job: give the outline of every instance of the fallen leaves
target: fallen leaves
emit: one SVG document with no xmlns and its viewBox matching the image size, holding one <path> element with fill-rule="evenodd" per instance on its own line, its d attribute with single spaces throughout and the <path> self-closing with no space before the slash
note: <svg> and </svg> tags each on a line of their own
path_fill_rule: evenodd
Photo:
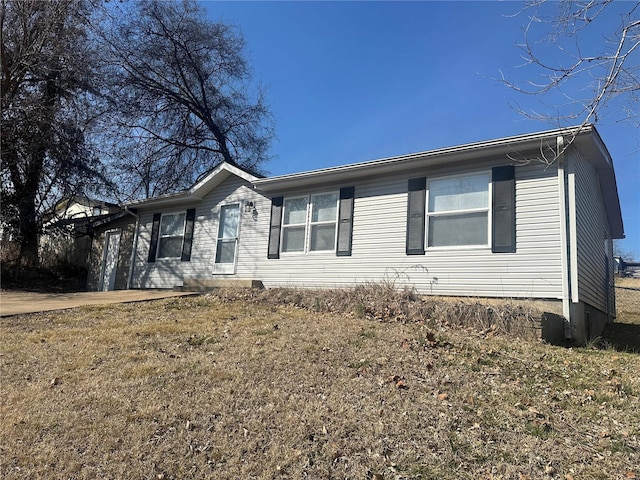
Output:
<svg viewBox="0 0 640 480">
<path fill-rule="evenodd" d="M 448 330 L 428 324 L 375 324 L 362 318 L 307 313 L 287 307 L 268 307 L 200 299 L 203 305 L 189 309 L 186 301 L 171 318 L 154 320 L 154 308 L 142 305 L 113 309 L 109 323 L 90 320 L 90 326 L 75 312 L 71 328 L 58 326 L 56 336 L 72 339 L 63 343 L 50 336 L 47 343 L 14 350 L 5 366 L 6 407 L 14 415 L 1 433 L 6 440 L 0 466 L 14 473 L 6 478 L 42 478 L 35 469 L 57 462 L 61 478 L 97 476 L 122 479 L 126 467 L 129 478 L 255 478 L 350 478 L 388 480 L 403 478 L 573 480 L 600 478 L 637 479 L 639 399 L 638 357 L 616 351 L 617 363 L 605 352 L 558 348 L 534 342 L 515 342 L 499 336 L 481 339 L 467 331 Z M 74 470 L 69 466 L 85 464 L 90 452 L 95 459 L 109 459 L 94 470 Z M 19 329 L 4 326 L 3 344 L 19 343 Z M 38 319 L 36 326 L 44 333 L 49 326 Z M 62 447 L 54 451 L 43 447 L 53 442 Z M 49 391 L 53 377 L 62 385 Z M 90 370 L 97 358 L 102 359 L 98 370 Z M 81 340 L 81 348 L 67 348 Z M 230 312 L 239 313 L 230 324 Z M 136 375 L 127 372 L 136 365 Z"/>
<path fill-rule="evenodd" d="M 405 390 L 409 388 L 407 384 L 405 383 L 405 379 L 402 377 L 398 375 L 394 375 L 390 378 L 390 382 L 394 384 L 397 389 L 401 390 Z"/>
</svg>

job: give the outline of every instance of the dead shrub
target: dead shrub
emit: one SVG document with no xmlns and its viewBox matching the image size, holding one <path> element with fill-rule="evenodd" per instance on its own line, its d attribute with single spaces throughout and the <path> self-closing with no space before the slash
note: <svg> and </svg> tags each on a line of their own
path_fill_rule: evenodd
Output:
<svg viewBox="0 0 640 480">
<path fill-rule="evenodd" d="M 497 305 L 489 305 L 477 300 L 468 299 L 421 296 L 410 289 L 396 289 L 393 284 L 384 282 L 363 284 L 346 289 L 318 289 L 278 288 L 261 290 L 225 288 L 216 290 L 210 294 L 224 301 L 233 301 L 240 300 L 251 303 L 293 306 L 315 312 L 348 314 L 382 322 L 421 322 L 433 327 L 447 327 L 470 328 L 482 333 L 494 332 L 520 338 L 533 339 L 540 338 L 540 324 L 542 312 L 535 307 L 509 300 Z"/>
</svg>

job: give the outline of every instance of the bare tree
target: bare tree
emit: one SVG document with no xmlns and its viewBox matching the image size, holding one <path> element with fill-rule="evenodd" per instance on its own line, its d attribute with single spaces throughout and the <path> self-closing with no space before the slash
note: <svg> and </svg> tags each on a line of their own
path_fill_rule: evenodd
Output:
<svg viewBox="0 0 640 480">
<path fill-rule="evenodd" d="M 559 125 L 597 123 L 605 114 L 611 121 L 629 121 L 640 125 L 640 2 L 615 2 L 611 0 L 564 0 L 559 2 L 544 0 L 529 1 L 520 13 L 528 15 L 524 44 L 520 45 L 525 63 L 524 67 L 533 74 L 524 85 L 510 81 L 503 76 L 503 82 L 518 92 L 539 97 L 543 111 L 521 109 L 527 116 Z"/>
<path fill-rule="evenodd" d="M 265 104 L 262 89 L 252 87 L 251 71 L 245 58 L 243 39 L 234 27 L 208 20 L 204 11 L 192 1 L 173 2 L 140 1 L 114 6 L 108 32 L 104 35 L 110 67 L 109 80 L 113 89 L 112 99 L 117 103 L 113 142 L 113 163 L 120 183 L 131 197 L 144 197 L 166 193 L 189 186 L 200 175 L 224 160 L 258 172 L 266 159 L 272 135 L 271 116 Z"/>
<path fill-rule="evenodd" d="M 83 0 L 59 0 L 44 2 L 33 0 L 1 1 L 0 8 L 0 23 L 2 28 L 1 51 L 1 87 L 2 123 L 1 148 L 2 152 L 0 173 L 2 200 L 2 228 L 11 231 L 19 244 L 21 264 L 32 266 L 38 264 L 38 236 L 42 213 L 60 197 L 81 193 L 101 178 L 99 162 L 93 157 L 85 139 L 86 114 L 90 109 L 88 100 L 93 81 L 92 50 L 86 36 L 87 16 L 92 6 Z"/>
</svg>

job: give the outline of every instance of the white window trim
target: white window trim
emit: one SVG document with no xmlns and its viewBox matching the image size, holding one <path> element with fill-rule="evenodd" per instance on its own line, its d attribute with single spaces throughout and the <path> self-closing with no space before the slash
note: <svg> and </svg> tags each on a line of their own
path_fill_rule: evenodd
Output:
<svg viewBox="0 0 640 480">
<path fill-rule="evenodd" d="M 280 239 L 280 253 L 285 256 L 294 255 L 320 255 L 335 254 L 336 250 L 339 211 L 340 203 L 340 195 L 339 191 L 329 191 L 303 195 L 297 195 L 283 198 L 283 203 Z M 336 216 L 334 221 L 312 221 L 313 198 L 319 196 L 337 194 L 336 207 Z M 311 227 L 318 225 L 329 225 L 331 224 L 335 225 L 333 247 L 331 250 L 311 250 Z M 304 223 L 285 224 L 286 201 L 300 198 L 307 199 L 307 208 Z M 303 251 L 290 251 L 288 252 L 283 250 L 285 229 L 289 227 L 305 227 L 304 238 L 304 247 Z"/>
<path fill-rule="evenodd" d="M 177 256 L 173 257 L 160 257 L 161 246 L 161 242 L 163 238 L 173 238 L 181 236 L 182 239 L 180 251 L 181 253 L 184 246 L 184 240 L 186 228 L 186 216 L 187 218 L 186 210 L 178 210 L 180 211 L 165 212 L 161 213 L 161 215 L 158 233 L 158 241 L 156 249 L 156 260 L 173 260 L 181 258 L 181 254 Z M 162 235 L 162 222 L 164 217 L 172 215 L 181 214 L 182 212 L 184 215 L 184 221 L 182 227 L 182 231 L 181 235 Z"/>
<path fill-rule="evenodd" d="M 428 177 L 427 180 L 425 200 L 425 250 L 433 251 L 444 250 L 491 250 L 492 242 L 492 178 L 490 169 L 478 171 L 466 172 L 463 174 L 457 174 L 441 176 L 437 176 L 432 178 Z M 479 208 L 452 210 L 440 212 L 429 212 L 430 185 L 432 181 L 446 180 L 451 179 L 479 175 L 484 174 L 488 176 L 488 183 L 487 194 L 488 196 L 487 207 Z M 429 217 L 460 215 L 471 213 L 477 213 L 479 212 L 487 212 L 487 244 L 481 244 L 458 245 L 444 246 L 429 246 Z"/>
</svg>

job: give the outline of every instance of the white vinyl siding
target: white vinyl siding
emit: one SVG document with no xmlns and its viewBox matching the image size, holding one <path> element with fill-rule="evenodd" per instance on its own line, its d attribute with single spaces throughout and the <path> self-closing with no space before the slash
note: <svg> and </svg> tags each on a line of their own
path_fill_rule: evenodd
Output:
<svg viewBox="0 0 640 480">
<path fill-rule="evenodd" d="M 606 313 L 608 307 L 611 315 L 615 317 L 615 296 L 613 290 L 613 264 L 611 240 L 603 198 L 597 172 L 577 151 L 572 150 L 570 174 L 575 175 L 575 179 L 576 241 L 578 288 L 578 300 L 586 303 Z"/>
<path fill-rule="evenodd" d="M 207 195 L 199 203 L 186 205 L 185 208 L 196 208 L 191 258 L 189 262 L 181 262 L 179 258 L 165 258 L 162 262 L 148 263 L 147 259 L 151 234 L 153 213 L 161 209 L 157 207 L 148 210 L 140 209 L 139 232 L 132 279 L 132 288 L 169 288 L 182 285 L 184 278 L 213 278 L 219 220 L 222 206 L 235 203 L 243 205 L 252 200 L 257 208 L 258 214 L 254 215 L 252 211 L 246 212 L 240 207 L 240 235 L 237 248 L 239 262 L 244 256 L 245 262 L 251 263 L 251 259 L 267 253 L 254 251 L 243 243 L 245 238 L 251 244 L 250 239 L 267 233 L 257 231 L 257 226 L 269 218 L 269 200 L 256 192 L 248 182 L 232 176 Z M 217 275 L 216 278 L 224 277 L 227 275 Z M 239 275 L 228 275 L 234 278 Z"/>
<path fill-rule="evenodd" d="M 509 255 L 495 254 L 486 247 L 467 246 L 456 249 L 429 249 L 425 255 L 406 256 L 407 193 L 408 175 L 388 176 L 334 187 L 355 186 L 352 256 L 339 257 L 334 254 L 303 255 L 288 254 L 276 259 L 267 259 L 271 204 L 271 198 L 260 194 L 247 183 L 232 177 L 221 184 L 198 204 L 188 206 L 196 208 L 192 254 L 190 263 L 168 258 L 163 266 L 146 262 L 153 211 L 143 211 L 140 215 L 140 233 L 133 286 L 148 288 L 170 287 L 182 284 L 183 278 L 211 278 L 220 204 L 251 201 L 255 203 L 256 214 L 241 212 L 236 273 L 228 278 L 261 280 L 266 287 L 304 287 L 323 288 L 346 287 L 368 282 L 391 282 L 399 288 L 407 286 L 422 294 L 521 298 L 561 298 L 560 229 L 557 180 L 557 168 L 534 163 L 516 167 L 516 230 L 517 252 Z M 319 189 L 286 193 L 284 199 L 309 196 L 326 194 L 326 190 Z"/>
<path fill-rule="evenodd" d="M 392 282 L 398 287 L 412 287 L 422 294 L 527 298 L 561 298 L 561 289 L 560 225 L 558 204 L 557 171 L 555 167 L 533 163 L 516 167 L 516 223 L 517 253 L 508 255 L 494 254 L 486 247 L 470 246 L 454 250 L 446 249 L 429 249 L 425 255 L 406 256 L 407 193 L 407 175 L 383 178 L 355 184 L 352 253 L 351 257 L 283 255 L 278 259 L 266 260 L 270 201 L 260 206 L 261 238 L 253 238 L 251 250 L 255 252 L 256 263 L 246 264 L 239 258 L 237 277 L 261 279 L 266 287 L 313 287 L 322 288 L 345 287 L 360 283 L 385 281 Z M 248 241 L 243 232 L 243 244 Z"/>
</svg>

